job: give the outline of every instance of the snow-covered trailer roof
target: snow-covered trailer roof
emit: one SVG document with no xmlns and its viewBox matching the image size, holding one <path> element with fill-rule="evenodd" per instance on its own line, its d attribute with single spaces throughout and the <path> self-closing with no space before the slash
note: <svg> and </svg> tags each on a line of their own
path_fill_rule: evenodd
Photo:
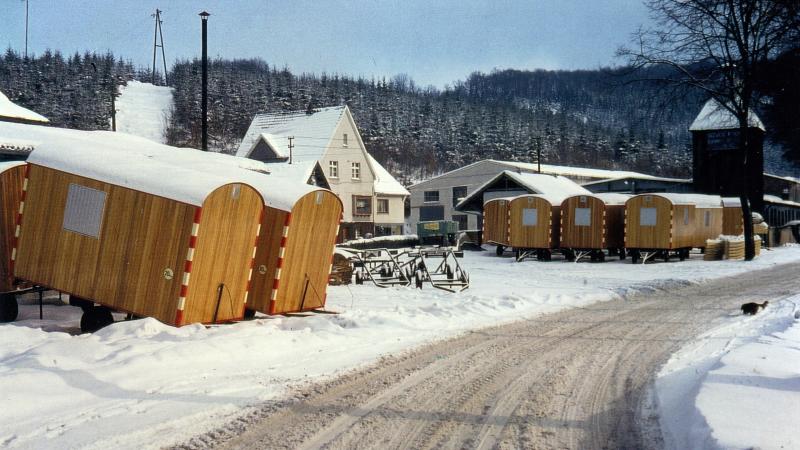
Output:
<svg viewBox="0 0 800 450">
<path fill-rule="evenodd" d="M 613 193 L 596 193 L 592 195 L 598 198 L 608 205 L 624 205 L 631 195 L 627 194 Z"/>
<path fill-rule="evenodd" d="M 270 170 L 260 162 L 243 158 L 185 148 L 172 147 L 127 134 L 102 131 L 82 131 L 8 123 L 0 123 L 0 140 L 7 138 L 35 141 L 36 150 L 30 154 L 28 162 L 163 197 L 199 206 L 211 192 L 224 185 L 234 183 L 248 184 L 259 192 L 268 206 L 290 211 L 297 200 L 306 194 L 317 189 Z"/>
<path fill-rule="evenodd" d="M 640 194 L 643 195 L 650 195 L 662 197 L 674 204 L 687 205 L 685 204 L 693 205 L 704 208 L 722 208 L 722 197 L 715 195 L 693 194 L 671 193 L 655 193 L 653 194 Z"/>
<path fill-rule="evenodd" d="M 0 172 L 3 172 L 12 168 L 26 164 L 26 162 L 22 161 L 8 161 L 4 162 L 0 162 Z"/>
</svg>

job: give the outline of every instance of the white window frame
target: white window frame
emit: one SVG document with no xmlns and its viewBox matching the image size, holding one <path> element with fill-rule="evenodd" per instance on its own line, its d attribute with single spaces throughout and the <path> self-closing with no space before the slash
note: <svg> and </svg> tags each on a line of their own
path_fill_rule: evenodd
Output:
<svg viewBox="0 0 800 450">
<path fill-rule="evenodd" d="M 377 198 L 376 205 L 376 213 L 381 214 L 389 214 L 389 199 L 387 198 Z M 385 204 L 386 207 L 385 210 L 382 210 L 381 205 Z"/>
<path fill-rule="evenodd" d="M 523 212 L 522 217 L 522 226 L 538 226 L 538 208 L 524 208 L 522 212 Z"/>
<path fill-rule="evenodd" d="M 62 223 L 62 228 L 67 231 L 73 232 L 88 237 L 99 239 L 102 228 L 107 198 L 107 192 L 91 188 L 74 183 L 70 183 L 68 187 L 67 199 L 64 206 L 64 215 Z"/>
<path fill-rule="evenodd" d="M 329 162 L 329 177 L 331 178 L 338 179 L 339 177 L 339 170 L 338 161 L 332 161 L 334 160 L 330 161 Z"/>
<path fill-rule="evenodd" d="M 361 170 L 360 162 L 352 162 L 351 165 L 351 179 L 356 180 L 360 180 L 360 174 Z"/>
<path fill-rule="evenodd" d="M 343 133 L 342 144 L 343 147 L 347 147 L 348 145 L 348 135 L 347 133 Z"/>
</svg>

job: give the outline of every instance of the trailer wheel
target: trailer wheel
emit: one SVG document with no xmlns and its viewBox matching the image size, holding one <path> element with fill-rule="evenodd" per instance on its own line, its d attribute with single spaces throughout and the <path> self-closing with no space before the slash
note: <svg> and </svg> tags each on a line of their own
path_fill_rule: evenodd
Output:
<svg viewBox="0 0 800 450">
<path fill-rule="evenodd" d="M 686 259 L 687 253 L 684 249 L 680 249 L 682 250 L 679 250 L 678 255 L 680 261 L 684 261 Z"/>
<path fill-rule="evenodd" d="M 549 250 L 543 250 L 543 254 L 545 262 L 546 261 L 551 261 L 552 259 L 552 252 Z"/>
<path fill-rule="evenodd" d="M 504 247 L 501 245 L 497 245 L 496 250 L 496 255 L 498 256 L 502 256 L 504 251 Z"/>
<path fill-rule="evenodd" d="M 245 308 L 243 318 L 247 320 L 252 319 L 255 317 L 256 311 L 252 309 L 248 308 Z"/>
<path fill-rule="evenodd" d="M 113 316 L 109 308 L 100 306 L 101 307 L 94 307 L 85 310 L 81 318 L 80 325 L 82 333 L 91 333 L 99 330 L 104 327 L 109 325 L 114 322 Z"/>
<path fill-rule="evenodd" d="M 632 264 L 636 264 L 638 261 L 640 257 L 640 254 L 638 250 L 632 250 L 630 254 Z"/>
<path fill-rule="evenodd" d="M 16 296 L 12 293 L 0 295 L 0 322 L 4 323 L 11 322 L 15 321 L 18 316 L 18 306 Z"/>
<path fill-rule="evenodd" d="M 620 260 L 624 260 L 626 257 L 626 249 L 622 248 L 623 249 L 619 249 L 619 258 Z"/>
<path fill-rule="evenodd" d="M 570 249 L 565 249 L 563 252 L 565 256 L 565 259 L 570 262 L 574 262 L 576 257 L 574 251 Z"/>
<path fill-rule="evenodd" d="M 69 301 L 69 305 L 72 306 L 81 308 L 85 312 L 90 309 L 94 307 L 94 303 L 92 301 L 88 300 L 75 296 L 70 296 Z"/>
<path fill-rule="evenodd" d="M 665 262 L 669 262 L 670 260 L 670 254 L 668 250 L 665 250 L 663 254 L 663 259 Z"/>
<path fill-rule="evenodd" d="M 599 250 L 598 257 L 599 258 L 597 258 L 599 262 L 604 262 L 605 260 L 605 253 L 601 250 Z"/>
</svg>

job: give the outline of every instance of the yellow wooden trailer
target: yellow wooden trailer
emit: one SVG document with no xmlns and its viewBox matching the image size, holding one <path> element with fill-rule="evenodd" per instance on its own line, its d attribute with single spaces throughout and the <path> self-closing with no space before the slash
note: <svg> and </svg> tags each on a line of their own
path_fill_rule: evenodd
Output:
<svg viewBox="0 0 800 450">
<path fill-rule="evenodd" d="M 561 203 L 564 198 L 537 194 L 517 196 L 509 202 L 509 227 L 508 240 L 509 244 L 514 250 L 518 261 L 535 255 L 538 260 L 550 260 L 552 256 L 552 250 L 559 248 L 560 236 L 560 225 Z"/>
<path fill-rule="evenodd" d="M 483 234 L 482 241 L 486 243 L 497 245 L 497 252 L 498 256 L 502 255 L 504 248 L 509 246 L 509 203 L 513 197 L 505 197 L 488 200 L 484 203 L 483 212 Z"/>
<path fill-rule="evenodd" d="M 20 207 L 20 234 L 15 248 L 14 275 L 19 278 L 70 294 L 84 309 L 82 329 L 95 329 L 112 321 L 110 310 L 127 312 L 133 315 L 154 317 L 165 323 L 178 326 L 188 323 L 217 323 L 243 318 L 248 292 L 248 285 L 264 202 L 257 189 L 244 181 L 250 171 L 221 163 L 215 175 L 190 168 L 210 156 L 202 152 L 175 148 L 119 133 L 78 131 L 0 123 L 0 136 L 34 136 L 39 143 L 28 160 L 30 166 Z"/>
<path fill-rule="evenodd" d="M 587 255 L 593 261 L 603 261 L 605 257 L 605 250 L 614 255 L 625 258 L 624 240 L 625 232 L 625 202 L 629 199 L 630 195 L 612 193 L 602 193 L 591 195 L 576 195 L 566 198 L 561 205 L 561 249 L 567 260 L 576 261 Z"/>
<path fill-rule="evenodd" d="M 15 246 L 17 219 L 19 215 L 19 206 L 23 190 L 23 184 L 27 165 L 23 162 L 0 162 L 0 322 L 9 322 L 16 319 L 18 311 L 15 294 L 17 284 L 14 279 L 11 264 L 13 257 L 12 253 Z"/>
<path fill-rule="evenodd" d="M 691 249 L 705 244 L 704 237 L 721 234 L 722 217 L 721 200 L 718 196 L 687 194 L 657 193 L 659 194 L 642 194 L 631 197 L 626 203 L 625 245 L 631 254 L 634 263 L 641 259 L 645 261 L 653 257 L 660 257 L 668 261 L 673 255 L 682 260 L 688 257 Z"/>
</svg>

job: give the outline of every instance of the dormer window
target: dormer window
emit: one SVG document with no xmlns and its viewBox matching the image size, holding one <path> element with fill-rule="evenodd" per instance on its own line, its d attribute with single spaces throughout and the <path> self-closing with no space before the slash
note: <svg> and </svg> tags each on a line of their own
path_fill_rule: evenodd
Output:
<svg viewBox="0 0 800 450">
<path fill-rule="evenodd" d="M 348 146 L 348 135 L 345 133 L 344 132 L 342 142 L 343 146 Z"/>
</svg>

